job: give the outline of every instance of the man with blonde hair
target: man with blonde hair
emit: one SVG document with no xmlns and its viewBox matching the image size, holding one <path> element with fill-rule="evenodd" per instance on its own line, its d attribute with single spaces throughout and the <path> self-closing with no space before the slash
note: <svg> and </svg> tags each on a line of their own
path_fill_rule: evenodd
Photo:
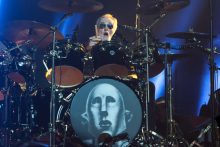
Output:
<svg viewBox="0 0 220 147">
<path fill-rule="evenodd" d="M 87 46 L 87 50 L 91 50 L 92 47 L 102 41 L 111 41 L 111 40 L 117 29 L 118 23 L 117 19 L 112 15 L 110 14 L 105 14 L 103 15 L 97 19 L 95 27 L 95 36 L 90 37 L 89 40 L 89 45 Z"/>
</svg>

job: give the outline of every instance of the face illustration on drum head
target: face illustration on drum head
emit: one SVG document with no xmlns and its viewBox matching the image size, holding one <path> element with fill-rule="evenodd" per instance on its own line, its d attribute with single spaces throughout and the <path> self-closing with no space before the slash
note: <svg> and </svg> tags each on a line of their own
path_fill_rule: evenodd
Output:
<svg viewBox="0 0 220 147">
<path fill-rule="evenodd" d="M 86 113 L 88 117 L 88 121 L 89 123 L 88 128 L 90 133 L 91 133 L 95 138 L 97 134 L 106 133 L 111 134 L 109 135 L 114 136 L 126 130 L 125 113 L 125 109 L 123 99 L 121 93 L 114 86 L 107 83 L 101 83 L 94 87 L 89 94 L 87 101 L 86 108 Z"/>
<path fill-rule="evenodd" d="M 140 128 L 142 119 L 142 110 L 140 102 L 133 90 L 125 84 L 119 81 L 112 78 L 96 78 L 84 84 L 76 93 L 73 97 L 71 105 L 70 110 L 71 123 L 77 135 L 85 143 L 92 144 L 96 142 L 101 133 L 106 133 L 112 136 L 116 136 L 122 133 L 127 133 L 131 141 L 137 134 Z"/>
</svg>

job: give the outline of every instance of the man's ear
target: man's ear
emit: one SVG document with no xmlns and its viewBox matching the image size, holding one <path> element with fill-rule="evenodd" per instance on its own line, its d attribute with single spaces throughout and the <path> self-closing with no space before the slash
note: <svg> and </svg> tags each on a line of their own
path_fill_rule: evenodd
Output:
<svg viewBox="0 0 220 147">
<path fill-rule="evenodd" d="M 132 120 L 133 116 L 133 114 L 128 110 L 126 110 L 125 113 L 125 118 L 127 122 L 130 122 Z"/>
<path fill-rule="evenodd" d="M 88 123 L 88 115 L 85 111 L 82 115 L 81 113 L 81 123 L 84 125 Z"/>
</svg>

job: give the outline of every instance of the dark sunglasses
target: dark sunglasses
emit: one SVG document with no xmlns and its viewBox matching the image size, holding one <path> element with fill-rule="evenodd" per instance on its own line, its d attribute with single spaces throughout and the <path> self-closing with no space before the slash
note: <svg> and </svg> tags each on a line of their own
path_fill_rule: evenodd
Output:
<svg viewBox="0 0 220 147">
<path fill-rule="evenodd" d="M 98 25 L 98 28 L 103 29 L 107 27 L 108 29 L 112 29 L 113 27 L 113 25 L 111 24 L 106 24 L 102 23 Z"/>
</svg>

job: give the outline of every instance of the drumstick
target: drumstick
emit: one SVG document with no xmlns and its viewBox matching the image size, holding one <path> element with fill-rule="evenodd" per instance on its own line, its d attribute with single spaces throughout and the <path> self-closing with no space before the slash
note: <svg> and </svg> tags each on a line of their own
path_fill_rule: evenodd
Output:
<svg viewBox="0 0 220 147">
<path fill-rule="evenodd" d="M 98 28 L 96 24 L 95 27 L 95 36 L 98 37 Z"/>
</svg>

